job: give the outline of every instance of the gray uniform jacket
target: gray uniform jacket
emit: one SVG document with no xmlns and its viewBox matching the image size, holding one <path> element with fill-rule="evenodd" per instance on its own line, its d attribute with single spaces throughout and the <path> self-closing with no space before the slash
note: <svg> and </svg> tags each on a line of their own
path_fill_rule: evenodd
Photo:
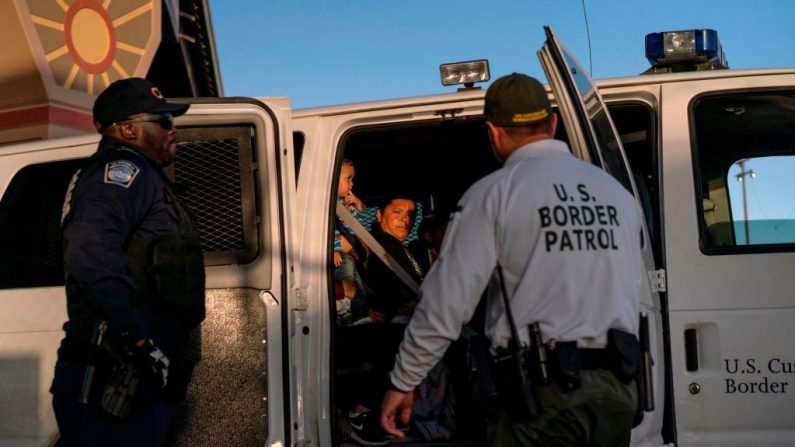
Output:
<svg viewBox="0 0 795 447">
<path fill-rule="evenodd" d="M 539 322 L 544 340 L 575 341 L 583 348 L 600 348 L 606 346 L 606 333 L 611 327 L 637 334 L 640 297 L 649 290 L 641 249 L 643 243 L 641 211 L 632 195 L 610 175 L 597 167 L 574 157 L 565 143 L 555 140 L 544 140 L 523 146 L 510 155 L 503 167 L 475 183 L 464 195 L 452 215 L 439 258 L 427 275 L 421 289 L 421 300 L 408 327 L 391 376 L 393 386 L 406 391 L 414 388 L 443 355 L 450 342 L 458 338 L 462 328 L 471 318 L 483 291 L 489 285 L 485 332 L 494 347 L 507 347 L 510 331 L 495 269 L 498 264 L 502 266 L 511 308 L 524 345 L 528 344 L 527 324 Z"/>
</svg>

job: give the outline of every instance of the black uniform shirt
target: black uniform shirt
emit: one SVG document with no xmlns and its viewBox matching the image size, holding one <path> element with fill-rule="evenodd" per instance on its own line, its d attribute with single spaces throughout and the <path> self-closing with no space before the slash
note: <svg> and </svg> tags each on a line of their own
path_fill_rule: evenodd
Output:
<svg viewBox="0 0 795 447">
<path fill-rule="evenodd" d="M 108 319 L 111 330 L 126 344 L 154 335 L 159 344 L 181 344 L 187 333 L 185 329 L 163 333 L 163 329 L 174 326 L 157 322 L 145 306 L 131 274 L 127 249 L 134 234 L 148 241 L 159 235 L 176 234 L 179 229 L 177 214 L 166 194 L 165 184 L 167 180 L 158 166 L 137 148 L 126 142 L 103 138 L 97 153 L 74 177 L 68 191 L 64 206 L 63 239 L 69 321 L 64 326 L 67 335 L 85 341 L 89 341 L 96 319 Z"/>
</svg>

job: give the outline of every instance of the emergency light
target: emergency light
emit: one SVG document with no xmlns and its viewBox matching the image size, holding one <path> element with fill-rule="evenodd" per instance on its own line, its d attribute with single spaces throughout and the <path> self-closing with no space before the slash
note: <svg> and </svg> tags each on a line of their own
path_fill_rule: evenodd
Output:
<svg viewBox="0 0 795 447">
<path fill-rule="evenodd" d="M 728 64 L 718 39 L 717 31 L 710 29 L 686 30 L 674 31 L 646 34 L 645 39 L 645 55 L 653 67 L 644 73 L 707 70 L 728 68 Z"/>
<path fill-rule="evenodd" d="M 463 84 L 466 89 L 472 88 L 476 82 L 484 82 L 490 80 L 490 74 L 488 60 L 487 59 L 477 60 L 444 64 L 440 65 L 440 71 L 441 81 L 444 86 Z"/>
</svg>

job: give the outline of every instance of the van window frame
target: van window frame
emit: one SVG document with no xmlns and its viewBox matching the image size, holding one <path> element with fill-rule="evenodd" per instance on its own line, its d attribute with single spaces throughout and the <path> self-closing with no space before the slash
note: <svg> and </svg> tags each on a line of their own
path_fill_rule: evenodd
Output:
<svg viewBox="0 0 795 447">
<path fill-rule="evenodd" d="M 700 158 L 701 151 L 699 147 L 696 117 L 696 108 L 705 99 L 742 95 L 766 94 L 772 94 L 789 92 L 795 95 L 795 87 L 779 86 L 781 87 L 762 87 L 729 89 L 705 92 L 694 96 L 688 103 L 688 124 L 690 136 L 691 156 L 691 165 L 694 183 L 696 213 L 699 232 L 699 248 L 702 253 L 708 256 L 715 256 L 770 253 L 784 253 L 795 252 L 795 241 L 790 243 L 759 244 L 722 246 L 715 246 L 708 243 L 707 225 L 703 209 L 704 188 L 702 187 L 704 179 L 701 173 Z M 758 157 L 782 154 L 760 153 Z M 728 173 L 728 168 L 722 175 L 724 179 Z M 792 150 L 795 156 L 795 143 Z"/>
</svg>

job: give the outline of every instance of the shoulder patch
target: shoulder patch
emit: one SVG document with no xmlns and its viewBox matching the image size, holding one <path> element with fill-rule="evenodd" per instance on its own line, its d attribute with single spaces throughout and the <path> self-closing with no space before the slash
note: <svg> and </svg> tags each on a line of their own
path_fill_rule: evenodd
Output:
<svg viewBox="0 0 795 447">
<path fill-rule="evenodd" d="M 115 184 L 125 188 L 129 188 L 141 170 L 133 163 L 127 160 L 115 160 L 117 161 L 108 162 L 105 166 L 105 173 L 104 182 L 110 184 Z"/>
</svg>

